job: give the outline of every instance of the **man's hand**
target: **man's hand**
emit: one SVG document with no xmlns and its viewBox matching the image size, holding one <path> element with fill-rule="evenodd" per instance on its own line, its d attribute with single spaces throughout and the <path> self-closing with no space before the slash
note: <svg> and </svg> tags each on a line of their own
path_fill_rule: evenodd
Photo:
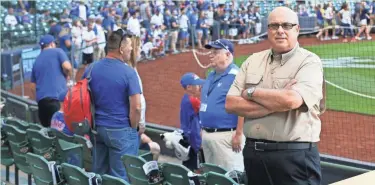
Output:
<svg viewBox="0 0 375 185">
<path fill-rule="evenodd" d="M 241 152 L 242 133 L 239 133 L 235 132 L 232 137 L 232 150 L 237 153 Z"/>
<path fill-rule="evenodd" d="M 297 80 L 295 79 L 290 80 L 285 86 L 284 89 L 286 89 L 290 90 L 294 84 L 295 85 L 297 82 Z"/>
</svg>

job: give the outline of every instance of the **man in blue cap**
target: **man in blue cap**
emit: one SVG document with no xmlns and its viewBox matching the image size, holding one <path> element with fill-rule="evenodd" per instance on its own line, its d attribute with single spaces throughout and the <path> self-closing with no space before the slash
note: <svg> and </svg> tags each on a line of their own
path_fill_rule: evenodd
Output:
<svg viewBox="0 0 375 185">
<path fill-rule="evenodd" d="M 242 150 L 245 139 L 242 132 L 243 123 L 243 119 L 234 114 L 230 114 L 226 112 L 225 107 L 226 96 L 232 84 L 239 69 L 233 62 L 233 58 L 234 50 L 233 45 L 230 41 L 223 39 L 219 39 L 209 44 L 205 45 L 205 48 L 211 50 L 211 54 L 209 55 L 211 63 L 210 66 L 214 69 L 208 76 L 205 83 L 202 88 L 200 112 L 199 112 L 202 128 L 202 146 L 205 158 L 205 162 L 219 165 L 229 170 L 237 170 L 242 171 L 244 170 L 243 161 L 243 157 L 240 152 Z"/>
<path fill-rule="evenodd" d="M 31 81 L 36 84 L 36 100 L 38 103 L 39 117 L 41 124 L 45 127 L 49 127 L 51 120 L 53 114 L 60 109 L 60 104 L 58 100 L 59 94 L 64 91 L 67 91 L 67 82 L 72 75 L 72 67 L 66 54 L 61 48 L 56 48 L 55 42 L 55 38 L 51 35 L 46 35 L 41 37 L 39 44 L 40 44 L 42 51 L 36 59 L 32 70 Z"/>
<path fill-rule="evenodd" d="M 183 165 L 193 171 L 198 169 L 199 160 L 198 156 L 202 141 L 201 136 L 201 129 L 199 115 L 200 101 L 199 96 L 200 98 L 200 94 L 201 86 L 206 82 L 194 73 L 187 73 L 182 76 L 181 80 L 181 84 L 185 91 L 185 93 L 181 101 L 180 108 L 180 121 L 181 127 L 190 144 L 191 148 L 188 155 L 189 157 L 188 161 L 183 161 Z"/>
</svg>

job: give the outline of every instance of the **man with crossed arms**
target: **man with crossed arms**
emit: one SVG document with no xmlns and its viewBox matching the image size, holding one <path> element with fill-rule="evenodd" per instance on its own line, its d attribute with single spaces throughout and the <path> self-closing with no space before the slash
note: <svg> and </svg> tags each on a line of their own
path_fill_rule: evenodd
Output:
<svg viewBox="0 0 375 185">
<path fill-rule="evenodd" d="M 249 57 L 241 67 L 227 95 L 226 106 L 226 111 L 245 117 L 245 121 L 243 131 L 246 138 L 246 142 L 243 152 L 245 169 L 248 179 L 248 183 L 254 185 L 294 185 L 309 184 L 318 185 L 321 181 L 321 174 L 319 153 L 317 147 L 317 143 L 320 139 L 321 123 L 319 116 L 323 111 L 324 106 L 319 105 L 322 99 L 323 69 L 320 57 L 300 47 L 297 41 L 300 29 L 296 13 L 285 7 L 278 7 L 271 12 L 268 19 L 268 38 L 272 48 L 255 54 Z"/>
</svg>

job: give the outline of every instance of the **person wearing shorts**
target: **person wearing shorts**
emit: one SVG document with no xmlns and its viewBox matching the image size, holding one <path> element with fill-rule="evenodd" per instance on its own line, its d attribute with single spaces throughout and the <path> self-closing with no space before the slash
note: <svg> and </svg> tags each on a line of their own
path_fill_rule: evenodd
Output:
<svg viewBox="0 0 375 185">
<path fill-rule="evenodd" d="M 94 32 L 93 29 L 94 22 L 89 22 L 87 27 L 87 31 L 84 31 L 82 36 L 83 42 L 83 47 L 81 48 L 85 48 L 82 51 L 82 58 L 83 64 L 91 64 L 93 61 L 93 54 L 94 50 L 93 45 L 97 41 L 97 37 Z"/>
<path fill-rule="evenodd" d="M 370 19 L 369 10 L 366 8 L 367 4 L 364 0 L 361 5 L 360 14 L 360 26 L 361 26 L 355 38 L 355 39 L 360 40 L 361 40 L 360 36 L 363 32 L 364 33 L 366 34 L 366 38 L 367 40 L 371 40 L 372 38 L 370 35 L 370 33 L 371 27 L 367 25 L 369 25 Z"/>
</svg>

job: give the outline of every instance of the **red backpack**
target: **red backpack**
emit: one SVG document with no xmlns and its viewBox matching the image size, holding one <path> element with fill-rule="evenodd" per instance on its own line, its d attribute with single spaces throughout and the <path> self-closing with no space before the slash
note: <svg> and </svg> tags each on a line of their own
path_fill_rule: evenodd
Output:
<svg viewBox="0 0 375 185">
<path fill-rule="evenodd" d="M 73 86 L 69 89 L 63 103 L 64 117 L 65 123 L 69 130 L 78 135 L 83 135 L 88 134 L 95 128 L 94 119 L 93 121 L 95 111 L 90 89 L 89 84 L 91 77 L 91 72 L 93 68 L 94 64 L 93 64 L 90 69 L 86 77 L 78 82 Z"/>
</svg>

